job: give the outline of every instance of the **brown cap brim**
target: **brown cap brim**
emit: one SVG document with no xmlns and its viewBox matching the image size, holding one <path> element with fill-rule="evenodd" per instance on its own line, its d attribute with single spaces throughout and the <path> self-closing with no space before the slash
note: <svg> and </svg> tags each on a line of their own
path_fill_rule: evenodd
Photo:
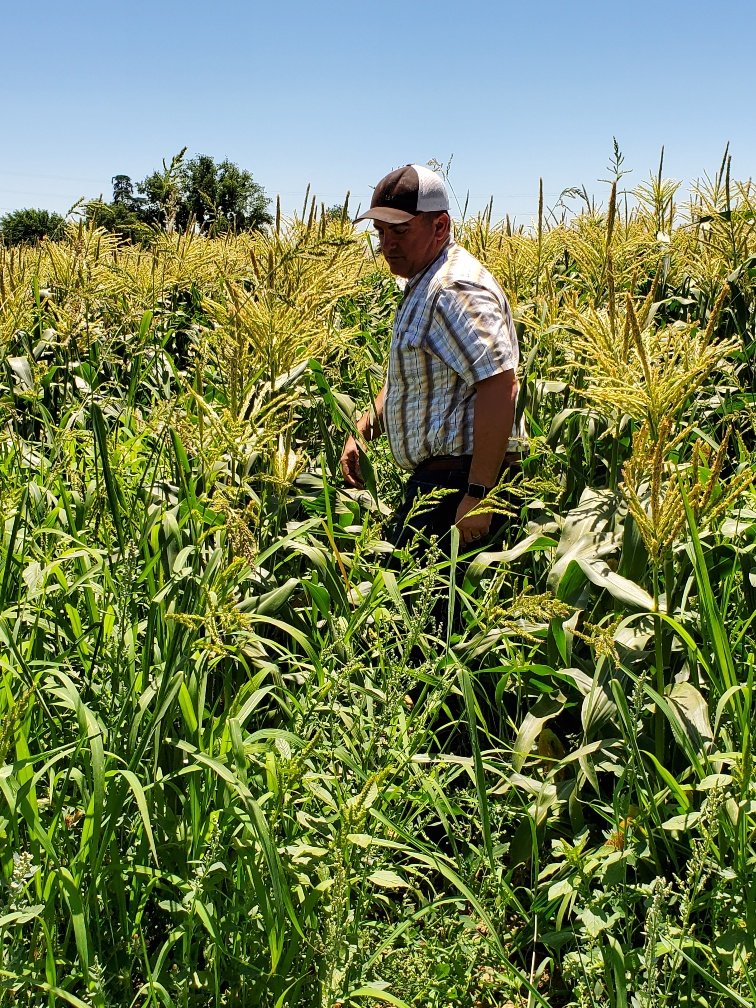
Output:
<svg viewBox="0 0 756 1008">
<path fill-rule="evenodd" d="M 417 215 L 393 208 L 383 207 L 374 207 L 354 219 L 354 223 L 369 219 L 377 220 L 391 224 L 404 223 L 410 221 Z"/>
</svg>

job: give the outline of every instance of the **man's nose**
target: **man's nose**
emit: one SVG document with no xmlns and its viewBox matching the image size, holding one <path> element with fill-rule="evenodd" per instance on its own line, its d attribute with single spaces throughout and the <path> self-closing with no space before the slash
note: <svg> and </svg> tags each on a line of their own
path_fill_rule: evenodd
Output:
<svg viewBox="0 0 756 1008">
<path fill-rule="evenodd" d="M 379 248 L 385 255 L 387 251 L 390 251 L 396 247 L 397 241 L 396 237 L 389 232 L 387 232 L 380 236 L 379 241 Z"/>
</svg>

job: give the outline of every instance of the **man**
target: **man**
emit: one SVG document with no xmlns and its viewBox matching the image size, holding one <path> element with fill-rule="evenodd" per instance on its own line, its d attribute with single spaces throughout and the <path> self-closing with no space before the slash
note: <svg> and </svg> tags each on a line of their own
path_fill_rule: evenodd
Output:
<svg viewBox="0 0 756 1008">
<path fill-rule="evenodd" d="M 371 219 L 378 236 L 381 250 L 393 274 L 406 280 L 403 299 L 396 312 L 386 383 L 375 400 L 375 407 L 356 422 L 359 436 L 369 442 L 385 430 L 396 462 L 412 473 L 406 487 L 395 543 L 402 546 L 417 532 L 448 541 L 452 524 L 458 527 L 462 547 L 473 548 L 492 532 L 492 513 L 476 513 L 521 445 L 520 431 L 513 433 L 517 388 L 518 344 L 507 299 L 492 275 L 451 238 L 448 196 L 441 177 L 426 167 L 409 164 L 386 175 L 376 186 L 370 208 L 356 220 Z M 346 485 L 362 489 L 358 440 L 350 435 L 340 459 Z M 438 487 L 454 491 L 420 516 L 410 516 L 411 527 L 405 525 L 416 497 Z"/>
</svg>

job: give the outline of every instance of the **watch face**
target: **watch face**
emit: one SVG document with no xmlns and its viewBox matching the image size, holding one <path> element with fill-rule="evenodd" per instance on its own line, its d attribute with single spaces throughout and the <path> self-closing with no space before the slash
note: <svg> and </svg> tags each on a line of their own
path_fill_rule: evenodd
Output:
<svg viewBox="0 0 756 1008">
<path fill-rule="evenodd" d="M 486 497 L 489 491 L 487 487 L 481 484 L 469 483 L 467 490 L 467 495 L 475 499 L 482 499 Z"/>
</svg>

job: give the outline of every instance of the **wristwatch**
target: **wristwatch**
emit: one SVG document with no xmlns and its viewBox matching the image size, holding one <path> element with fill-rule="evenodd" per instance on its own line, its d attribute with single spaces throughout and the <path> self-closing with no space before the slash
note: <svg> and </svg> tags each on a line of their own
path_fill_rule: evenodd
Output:
<svg viewBox="0 0 756 1008">
<path fill-rule="evenodd" d="M 487 487 L 484 485 L 476 483 L 469 483 L 466 491 L 466 495 L 474 499 L 481 500 L 488 496 L 492 488 Z"/>
</svg>

